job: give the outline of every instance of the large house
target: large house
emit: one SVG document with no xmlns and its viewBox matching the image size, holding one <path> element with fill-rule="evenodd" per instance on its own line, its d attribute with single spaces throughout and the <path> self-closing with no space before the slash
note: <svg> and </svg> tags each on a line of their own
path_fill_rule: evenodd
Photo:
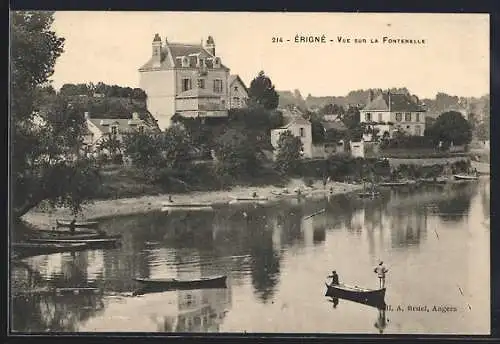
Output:
<svg viewBox="0 0 500 344">
<path fill-rule="evenodd" d="M 210 35 L 205 43 L 194 44 L 172 43 L 167 40 L 163 43 L 159 34 L 155 34 L 152 44 L 152 54 L 148 61 L 139 69 L 140 77 L 140 87 L 147 93 L 147 106 L 150 113 L 155 117 L 161 130 L 163 130 L 171 125 L 171 117 L 177 113 L 184 117 L 198 118 L 227 117 L 230 107 L 239 107 L 245 104 L 247 95 L 246 88 L 239 77 L 230 75 L 230 69 L 223 64 L 220 57 L 216 53 L 214 40 Z"/>
<path fill-rule="evenodd" d="M 377 97 L 372 90 L 366 106 L 360 110 L 360 119 L 361 123 L 369 124 L 380 130 L 379 133 L 380 136 L 388 135 L 392 137 L 394 133 L 399 130 L 405 132 L 410 135 L 417 136 L 423 136 L 426 122 L 426 111 L 416 96 L 412 96 L 408 94 L 393 93 L 389 91 L 380 93 Z"/>
</svg>

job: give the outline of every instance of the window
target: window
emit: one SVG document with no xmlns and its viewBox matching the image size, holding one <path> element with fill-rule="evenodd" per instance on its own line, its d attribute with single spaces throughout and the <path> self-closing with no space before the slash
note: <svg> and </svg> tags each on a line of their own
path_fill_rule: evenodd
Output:
<svg viewBox="0 0 500 344">
<path fill-rule="evenodd" d="M 409 112 L 405 113 L 405 120 L 406 122 L 410 122 L 411 120 L 411 113 L 407 113 Z"/>
<path fill-rule="evenodd" d="M 300 128 L 299 131 L 300 129 L 300 137 L 305 137 L 305 132 L 304 128 Z"/>
<path fill-rule="evenodd" d="M 138 125 L 138 130 L 140 133 L 144 133 L 144 127 L 145 126 L 141 125 L 139 127 Z"/>
<path fill-rule="evenodd" d="M 237 92 L 238 90 L 238 86 L 234 86 L 234 91 Z"/>
<path fill-rule="evenodd" d="M 421 128 L 418 124 L 416 127 L 415 125 L 415 135 L 421 136 L 422 135 Z"/>
<path fill-rule="evenodd" d="M 112 126 L 111 128 L 111 132 L 113 135 L 117 135 L 118 131 L 116 126 Z"/>
<path fill-rule="evenodd" d="M 416 115 L 415 113 L 416 117 L 415 121 L 418 122 L 420 121 L 420 113 L 416 113 Z"/>
<path fill-rule="evenodd" d="M 383 118 L 382 113 L 379 113 L 378 116 L 378 121 L 381 122 L 383 121 Z"/>
<path fill-rule="evenodd" d="M 402 113 L 396 113 L 396 120 L 397 122 L 401 122 L 402 120 Z"/>
<path fill-rule="evenodd" d="M 186 91 L 190 89 L 191 89 L 191 79 L 185 78 L 186 79 L 182 79 L 182 91 Z"/>
<path fill-rule="evenodd" d="M 240 99 L 237 97 L 233 97 L 233 103 L 235 107 L 238 107 L 240 104 Z"/>
<path fill-rule="evenodd" d="M 222 80 L 218 79 L 217 79 L 215 80 L 214 81 L 214 85 L 213 89 L 215 93 L 222 93 L 222 88 L 223 90 L 222 84 Z"/>
<path fill-rule="evenodd" d="M 366 113 L 365 116 L 365 121 L 370 122 L 372 120 L 371 113 Z"/>
<path fill-rule="evenodd" d="M 203 79 L 198 79 L 197 84 L 198 84 L 198 88 L 203 89 L 205 89 L 205 80 Z"/>
</svg>

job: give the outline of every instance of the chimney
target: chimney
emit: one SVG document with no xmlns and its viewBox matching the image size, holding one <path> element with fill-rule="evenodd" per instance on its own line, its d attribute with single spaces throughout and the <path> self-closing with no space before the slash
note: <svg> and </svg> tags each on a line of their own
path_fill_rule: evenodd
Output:
<svg viewBox="0 0 500 344">
<path fill-rule="evenodd" d="M 374 92 L 371 88 L 369 91 L 369 96 L 368 101 L 369 103 L 373 101 L 374 99 Z"/>
<path fill-rule="evenodd" d="M 139 120 L 140 118 L 139 119 L 139 114 L 137 112 L 133 112 L 132 115 L 132 119 L 135 120 Z"/>
<path fill-rule="evenodd" d="M 89 112 L 84 112 L 84 117 L 86 120 L 90 119 L 90 115 Z"/>
<path fill-rule="evenodd" d="M 208 36 L 208 38 L 205 45 L 205 49 L 213 56 L 215 56 L 215 44 L 214 40 L 212 36 Z"/>
<path fill-rule="evenodd" d="M 156 33 L 152 43 L 152 51 L 153 63 L 153 67 L 160 67 L 161 63 L 161 55 L 162 43 L 160 35 Z"/>
</svg>

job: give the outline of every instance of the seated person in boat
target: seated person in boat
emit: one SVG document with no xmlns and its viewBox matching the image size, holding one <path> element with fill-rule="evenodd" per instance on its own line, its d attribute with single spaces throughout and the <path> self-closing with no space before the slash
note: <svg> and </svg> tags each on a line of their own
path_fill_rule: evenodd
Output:
<svg viewBox="0 0 500 344">
<path fill-rule="evenodd" d="M 332 279 L 330 286 L 331 285 L 338 285 L 339 283 L 339 277 L 336 271 L 334 270 L 332 271 L 332 275 L 327 276 Z"/>
<path fill-rule="evenodd" d="M 75 232 L 76 224 L 76 220 L 75 218 L 70 222 L 69 226 L 70 232 L 73 233 Z"/>
<path fill-rule="evenodd" d="M 257 198 L 257 193 L 254 191 L 252 195 L 253 198 Z"/>
</svg>

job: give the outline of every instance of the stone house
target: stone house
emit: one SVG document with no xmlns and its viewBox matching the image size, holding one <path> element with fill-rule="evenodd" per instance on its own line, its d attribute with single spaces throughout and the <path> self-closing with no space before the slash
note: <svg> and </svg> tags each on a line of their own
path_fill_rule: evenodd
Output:
<svg viewBox="0 0 500 344">
<path fill-rule="evenodd" d="M 159 34 L 155 34 L 152 44 L 152 54 L 148 61 L 139 68 L 140 78 L 140 88 L 147 93 L 147 107 L 149 111 L 156 119 L 161 130 L 170 126 L 172 116 L 177 113 L 185 117 L 198 118 L 214 118 L 227 117 L 228 111 L 232 106 L 231 97 L 238 98 L 238 106 L 247 97 L 244 85 L 239 77 L 230 75 L 230 69 L 223 64 L 221 59 L 216 53 L 214 40 L 210 35 L 205 43 L 191 44 L 169 42 L 166 38 L 164 44 Z M 230 82 L 234 83 L 231 94 L 230 90 Z"/>
<path fill-rule="evenodd" d="M 414 136 L 423 136 L 424 134 L 426 119 L 426 111 L 417 97 L 406 94 L 393 93 L 389 91 L 380 93 L 377 97 L 372 90 L 370 92 L 368 103 L 364 108 L 360 110 L 360 122 L 367 124 L 379 129 L 379 136 L 389 135 L 389 137 L 393 137 L 394 132 L 400 130 Z M 364 140 L 369 141 L 372 139 L 370 135 L 365 135 Z"/>
<path fill-rule="evenodd" d="M 271 130 L 271 143 L 276 152 L 278 146 L 278 142 L 281 134 L 284 132 L 289 131 L 295 136 L 300 138 L 303 145 L 303 158 L 312 158 L 313 154 L 312 131 L 311 122 L 307 120 L 298 114 L 289 112 L 290 113 L 284 113 L 284 124 L 279 128 Z"/>
</svg>

